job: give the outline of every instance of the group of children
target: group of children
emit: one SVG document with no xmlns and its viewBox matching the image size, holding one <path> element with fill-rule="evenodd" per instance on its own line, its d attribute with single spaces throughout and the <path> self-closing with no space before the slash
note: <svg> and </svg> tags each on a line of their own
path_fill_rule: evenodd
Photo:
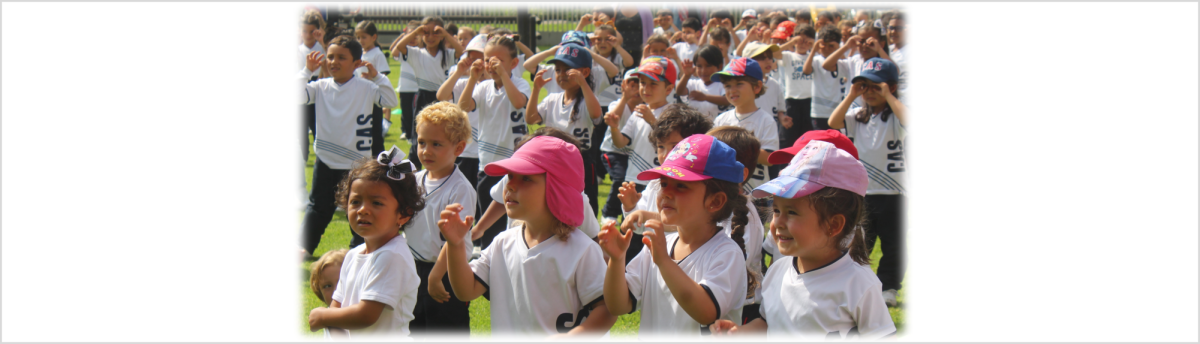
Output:
<svg viewBox="0 0 1200 344">
<path fill-rule="evenodd" d="M 302 21 L 305 104 L 314 106 L 314 150 L 317 155 L 304 222 L 304 255 L 313 252 L 337 205 L 344 208 L 354 237 L 349 250 L 331 250 L 311 265 L 311 289 L 329 307 L 312 309 L 308 325 L 332 338 L 470 334 L 469 302 L 482 295 L 490 300 L 492 332 L 533 336 L 601 336 L 611 328 L 617 316 L 641 310 L 640 334 L 645 337 L 717 334 L 798 335 L 815 338 L 880 338 L 896 332 L 888 311 L 902 280 L 905 108 L 903 101 L 903 54 L 903 15 L 890 12 L 888 21 L 864 19 L 845 38 L 833 14 L 772 12 L 760 18 L 750 9 L 735 28 L 728 11 L 714 11 L 705 26 L 692 16 L 676 28 L 670 11 L 655 19 L 656 33 L 645 38 L 636 65 L 619 31 L 601 19 L 613 16 L 602 7 L 581 19 L 578 29 L 595 23 L 595 32 L 568 31 L 557 46 L 535 54 L 504 29 L 450 32 L 435 15 L 424 19 L 390 44 L 390 56 L 401 62 L 401 88 L 393 91 L 373 23 L 358 23 L 354 37 L 337 36 L 326 45 L 307 39 L 322 28 L 309 12 Z M 381 148 L 388 121 L 378 119 L 400 104 L 409 153 Z M 884 252 L 877 277 L 867 264 L 875 236 L 881 238 Z M 599 206 L 599 164 L 614 182 L 607 204 Z M 518 66 L 532 74 L 527 82 Z M 530 133 L 528 124 L 545 125 Z M 768 269 L 763 255 L 774 257 Z"/>
</svg>

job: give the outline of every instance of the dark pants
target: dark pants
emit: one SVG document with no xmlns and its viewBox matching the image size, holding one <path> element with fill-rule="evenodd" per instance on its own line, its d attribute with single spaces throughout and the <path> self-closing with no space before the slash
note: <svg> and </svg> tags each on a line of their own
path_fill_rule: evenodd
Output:
<svg viewBox="0 0 1200 344">
<path fill-rule="evenodd" d="M 798 138 L 808 131 L 813 130 L 811 115 L 811 98 L 803 99 L 790 99 L 786 99 L 787 111 L 787 115 L 792 119 L 793 125 L 791 128 L 784 128 L 779 132 L 780 142 L 780 149 L 791 147 Z"/>
<path fill-rule="evenodd" d="M 477 192 L 479 208 L 486 211 L 493 201 L 489 190 L 502 179 L 502 176 L 489 176 L 483 172 L 477 172 L 478 179 Z M 507 229 L 506 227 L 507 221 L 507 215 L 503 215 L 487 229 L 476 244 L 482 249 L 489 247 L 495 236 Z M 480 213 L 481 218 L 483 213 Z"/>
<path fill-rule="evenodd" d="M 606 162 L 605 166 L 612 182 L 612 186 L 607 200 L 601 212 L 603 217 L 610 218 L 618 218 L 623 214 L 622 209 L 622 205 L 618 197 L 619 191 L 619 187 L 623 184 L 628 164 L 628 156 L 624 154 L 609 152 L 603 152 Z"/>
<path fill-rule="evenodd" d="M 625 260 L 627 265 L 637 254 L 641 252 L 644 245 L 642 242 L 643 235 L 639 232 L 635 231 L 631 240 L 630 245 L 627 249 Z M 640 184 L 635 184 L 635 188 L 638 193 L 644 192 L 646 185 Z"/>
<path fill-rule="evenodd" d="M 593 212 L 597 211 L 599 208 L 598 191 L 598 183 L 596 177 L 595 158 L 591 149 L 580 151 L 583 160 L 584 174 L 584 180 L 585 184 L 584 193 L 589 197 L 589 204 Z"/>
<path fill-rule="evenodd" d="M 742 323 L 743 325 L 757 318 L 762 318 L 760 311 L 761 304 L 748 304 L 743 306 L 742 313 L 743 318 Z"/>
<path fill-rule="evenodd" d="M 438 303 L 429 295 L 428 286 L 428 277 L 435 264 L 419 261 L 415 261 L 417 273 L 420 278 L 420 284 L 417 293 L 417 298 L 413 314 L 414 318 L 409 323 L 410 332 L 415 335 L 421 334 L 446 336 L 451 335 L 469 336 L 470 329 L 469 302 L 460 301 L 454 294 L 447 273 L 441 279 L 446 291 L 450 293 L 450 299 L 444 303 Z"/>
<path fill-rule="evenodd" d="M 311 190 L 302 226 L 303 234 L 303 246 L 308 252 L 313 253 L 319 244 L 320 240 L 336 209 L 335 196 L 337 185 L 349 171 L 331 169 L 321 161 L 319 157 L 315 161 L 312 175 Z M 351 247 L 363 242 L 362 238 L 352 231 Z"/>
<path fill-rule="evenodd" d="M 371 121 L 372 125 L 371 132 L 372 141 L 371 148 L 372 153 L 371 153 L 370 157 L 374 158 L 380 153 L 384 151 L 383 115 L 383 110 L 381 107 L 373 105 Z"/>
<path fill-rule="evenodd" d="M 590 150 L 592 154 L 593 166 L 605 166 L 603 155 L 603 153 L 600 149 L 602 140 L 605 136 L 608 129 L 608 125 L 602 122 L 595 125 L 591 136 L 593 139 L 598 138 L 602 139 L 598 142 L 592 142 L 592 146 Z M 603 180 L 607 172 L 607 168 L 603 168 L 595 167 L 594 170 L 598 180 Z M 607 106 L 601 106 L 602 114 L 607 114 L 608 110 Z"/>
<path fill-rule="evenodd" d="M 883 254 L 878 263 L 877 276 L 882 284 L 882 290 L 894 289 L 899 290 L 905 274 L 905 231 L 904 227 L 905 213 L 905 195 L 866 195 L 866 203 L 868 208 L 866 231 L 867 246 L 869 250 L 873 248 L 876 238 L 881 239 L 880 248 Z"/>
<path fill-rule="evenodd" d="M 302 148 L 303 160 L 306 164 L 307 162 L 311 145 L 310 135 L 315 136 L 316 131 L 315 124 L 315 104 L 311 104 L 309 105 L 302 105 L 303 124 L 302 133 Z"/>
<path fill-rule="evenodd" d="M 413 157 L 417 156 L 417 144 L 415 144 L 417 137 L 415 123 L 415 116 L 427 106 L 438 101 L 436 97 L 436 91 L 419 90 L 416 99 L 413 116 L 411 120 L 411 132 L 406 129 L 406 133 L 410 146 L 408 156 Z M 419 159 L 408 159 L 414 164 L 416 169 L 418 170 L 422 169 L 422 165 Z M 405 112 L 406 120 L 409 120 Z M 409 127 L 407 123 L 405 123 L 407 129 Z"/>
</svg>

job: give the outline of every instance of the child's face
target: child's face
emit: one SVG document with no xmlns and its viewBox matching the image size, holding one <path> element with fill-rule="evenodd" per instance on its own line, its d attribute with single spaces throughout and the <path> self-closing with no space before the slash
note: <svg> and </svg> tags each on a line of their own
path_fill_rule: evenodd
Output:
<svg viewBox="0 0 1200 344">
<path fill-rule="evenodd" d="M 666 49 L 668 48 L 667 45 L 660 42 L 656 42 L 648 45 L 647 53 L 651 56 L 665 56 Z"/>
<path fill-rule="evenodd" d="M 499 61 L 502 67 L 507 68 L 510 72 L 515 66 L 516 59 L 515 61 L 511 56 L 511 51 L 507 48 L 503 46 L 494 44 L 486 46 L 484 55 L 485 59 L 485 64 L 489 63 L 495 59 Z"/>
<path fill-rule="evenodd" d="M 314 43 L 317 39 L 315 33 L 318 28 L 314 25 L 308 24 L 301 24 L 301 36 L 302 40 L 305 44 L 310 45 Z"/>
<path fill-rule="evenodd" d="M 833 53 L 840 48 L 840 42 L 836 42 L 824 41 L 824 48 L 821 52 L 822 56 L 829 56 Z"/>
<path fill-rule="evenodd" d="M 812 256 L 834 246 L 833 238 L 819 221 L 819 216 L 807 198 L 790 199 L 774 196 L 773 209 L 773 218 L 769 226 L 780 253 L 784 255 L 798 257 Z"/>
<path fill-rule="evenodd" d="M 761 88 L 761 83 L 752 82 L 739 78 L 733 79 L 723 83 L 726 98 L 734 105 L 744 105 L 754 104 L 755 96 Z"/>
<path fill-rule="evenodd" d="M 728 53 L 728 51 L 730 43 L 727 41 L 711 39 L 713 37 L 710 37 L 710 43 L 716 46 L 724 53 Z"/>
<path fill-rule="evenodd" d="M 669 225 L 683 226 L 687 224 L 706 222 L 711 218 L 711 214 L 708 210 L 713 208 L 712 200 L 716 195 L 705 197 L 706 187 L 702 181 L 690 182 L 682 181 L 666 177 L 659 177 L 662 188 L 656 201 L 660 210 L 659 214 L 663 223 Z"/>
<path fill-rule="evenodd" d="M 656 158 L 655 165 L 661 164 L 664 161 L 671 150 L 683 139 L 681 135 L 678 131 L 671 132 L 671 134 L 664 138 L 659 138 L 655 147 L 656 149 Z"/>
<path fill-rule="evenodd" d="M 854 83 L 855 88 L 863 84 L 866 90 L 862 95 L 864 102 L 873 107 L 883 106 L 887 101 L 883 95 L 873 90 L 879 90 L 883 92 L 890 92 L 890 90 L 881 90 L 881 84 L 866 80 L 861 79 Z"/>
<path fill-rule="evenodd" d="M 563 90 L 574 91 L 580 87 L 580 85 L 569 77 L 568 72 L 572 70 L 577 70 L 585 78 L 590 74 L 590 68 L 581 68 L 573 69 L 562 62 L 556 61 L 552 63 L 555 65 L 555 81 Z"/>
<path fill-rule="evenodd" d="M 347 205 L 347 216 L 349 224 L 354 232 L 368 240 L 375 240 L 390 239 L 399 234 L 399 227 L 407 222 L 409 218 L 401 216 L 397 211 L 399 204 L 392 194 L 391 188 L 386 182 L 355 179 L 351 185 Z"/>
<path fill-rule="evenodd" d="M 545 197 L 546 193 L 546 174 L 530 175 L 525 175 L 509 173 L 503 200 L 507 215 L 513 219 L 525 220 L 544 212 L 549 212 Z"/>
<path fill-rule="evenodd" d="M 436 28 L 441 27 L 441 26 L 436 24 L 436 22 L 431 22 L 424 25 L 426 28 L 426 33 L 424 37 L 426 47 L 433 48 L 442 42 L 443 37 L 440 35 L 434 34 Z"/>
<path fill-rule="evenodd" d="M 369 50 L 373 48 L 378 37 L 378 35 L 369 35 L 363 30 L 359 30 L 355 29 L 355 37 L 358 42 L 363 46 L 364 52 Z"/>
<path fill-rule="evenodd" d="M 819 16 L 817 19 L 815 26 L 815 29 L 819 29 L 818 30 L 826 25 L 828 25 L 832 23 L 827 18 L 823 16 Z"/>
<path fill-rule="evenodd" d="M 665 29 L 670 28 L 673 22 L 673 18 L 671 16 L 667 15 L 661 15 L 657 17 L 657 19 L 660 27 L 664 28 Z"/>
<path fill-rule="evenodd" d="M 901 20 L 891 19 L 888 24 L 888 36 L 890 40 L 899 45 L 903 45 L 904 41 L 904 22 Z"/>
<path fill-rule="evenodd" d="M 698 40 L 698 36 L 696 31 L 690 27 L 686 27 L 681 29 L 683 38 L 687 43 L 692 44 L 696 44 Z"/>
<path fill-rule="evenodd" d="M 474 36 L 472 32 L 465 30 L 460 29 L 460 30 L 456 38 L 457 38 L 460 44 L 465 47 L 470 41 Z"/>
<path fill-rule="evenodd" d="M 840 31 L 841 31 L 841 37 L 843 37 L 843 41 L 846 38 L 851 37 L 852 35 L 853 26 L 843 26 Z"/>
<path fill-rule="evenodd" d="M 466 142 L 452 142 L 447 138 L 445 130 L 446 128 L 445 124 L 433 124 L 422 121 L 416 126 L 418 136 L 417 141 L 418 148 L 417 154 L 422 164 L 427 170 L 434 171 L 442 171 L 449 167 L 453 167 L 457 156 L 463 152 Z"/>
<path fill-rule="evenodd" d="M 707 60 L 702 58 L 694 58 L 695 72 L 699 78 L 706 82 L 706 85 L 711 83 L 711 75 L 719 71 L 721 67 L 709 64 Z"/>
<path fill-rule="evenodd" d="M 627 96 L 629 100 L 628 104 L 640 104 L 642 101 L 640 93 L 640 81 L 637 79 L 627 79 L 623 81 L 622 88 L 622 94 Z"/>
<path fill-rule="evenodd" d="M 355 69 L 355 64 L 358 60 L 354 60 L 349 49 L 338 45 L 330 45 L 326 56 L 327 62 L 326 66 L 335 79 L 343 81 L 352 77 Z"/>
<path fill-rule="evenodd" d="M 607 52 L 613 48 L 613 42 L 609 41 L 614 37 L 604 30 L 595 30 L 594 35 L 593 42 L 600 52 Z"/>
<path fill-rule="evenodd" d="M 333 264 L 326 265 L 320 273 L 319 280 L 318 279 L 320 289 L 325 303 L 328 305 L 332 302 L 332 297 L 340 278 L 340 273 L 341 263 L 331 263 Z"/>
<path fill-rule="evenodd" d="M 643 101 L 649 103 L 656 103 L 665 101 L 668 91 L 666 87 L 666 83 L 662 81 L 655 81 L 643 75 L 638 75 L 640 95 Z"/>
<path fill-rule="evenodd" d="M 775 59 L 771 56 L 772 52 L 768 51 L 752 58 L 759 64 L 761 69 L 764 76 L 770 73 L 775 70 L 776 66 Z"/>
</svg>

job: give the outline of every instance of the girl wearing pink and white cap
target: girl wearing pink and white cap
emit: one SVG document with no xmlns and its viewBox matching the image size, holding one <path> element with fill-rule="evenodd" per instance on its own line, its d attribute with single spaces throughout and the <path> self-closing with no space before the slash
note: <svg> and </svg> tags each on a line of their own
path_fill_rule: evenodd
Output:
<svg viewBox="0 0 1200 344">
<path fill-rule="evenodd" d="M 579 335 L 586 334 L 600 335 L 609 330 L 616 320 L 603 302 L 604 262 L 599 247 L 577 228 L 583 221 L 583 163 L 578 147 L 555 137 L 541 136 L 529 140 L 510 158 L 487 164 L 483 171 L 491 176 L 508 175 L 509 181 L 503 194 L 507 216 L 525 222 L 496 235 L 492 245 L 483 250 L 479 258 L 469 263 L 464 255 L 449 255 L 448 267 L 452 288 L 459 300 L 471 300 L 489 292 L 492 328 L 497 333 L 543 336 L 557 334 Z M 462 239 L 469 230 L 472 216 L 460 221 L 461 205 L 454 204 L 446 207 L 438 224 L 445 238 L 450 251 L 459 250 L 470 243 Z"/>
<path fill-rule="evenodd" d="M 805 340 L 877 339 L 894 334 L 896 330 L 884 301 L 880 282 L 869 266 L 869 250 L 865 243 L 862 225 L 866 215 L 865 198 L 869 184 L 867 171 L 855 156 L 829 142 L 812 140 L 798 152 L 778 177 L 752 191 L 758 197 L 773 196 L 773 218 L 770 229 L 783 256 L 775 259 L 762 280 L 762 317 L 739 326 L 735 322 L 720 320 L 712 327 L 715 333 L 761 334 Z"/>
</svg>

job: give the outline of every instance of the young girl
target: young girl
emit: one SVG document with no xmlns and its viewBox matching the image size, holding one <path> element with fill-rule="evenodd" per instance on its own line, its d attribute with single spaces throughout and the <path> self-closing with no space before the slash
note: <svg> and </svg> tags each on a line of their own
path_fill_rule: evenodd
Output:
<svg viewBox="0 0 1200 344">
<path fill-rule="evenodd" d="M 724 89 L 721 83 L 714 81 L 711 76 L 720 70 L 723 65 L 723 57 L 721 51 L 714 45 L 704 45 L 694 54 L 694 60 L 683 62 L 682 66 L 683 76 L 680 77 L 680 81 L 676 87 L 676 93 L 687 97 L 687 104 L 701 112 L 711 121 L 715 119 L 717 115 L 727 110 L 730 103 L 724 96 Z"/>
<path fill-rule="evenodd" d="M 444 28 L 442 18 L 435 16 L 427 16 L 422 20 L 421 25 L 394 43 L 391 49 L 392 59 L 408 61 L 416 73 L 418 88 L 418 92 L 413 111 L 417 113 L 427 105 L 437 101 L 436 94 L 437 89 L 447 80 L 449 70 L 457 61 L 465 50 L 458 41 Z M 409 44 L 419 37 L 421 38 L 419 47 L 410 54 Z M 411 145 L 409 155 L 415 154 L 416 145 Z M 421 168 L 421 162 L 414 162 L 417 168 Z"/>
<path fill-rule="evenodd" d="M 447 80 L 438 90 L 437 97 L 438 101 L 448 101 L 457 104 L 462 95 L 469 80 L 470 67 L 475 61 L 483 59 L 486 45 L 486 35 L 478 35 L 466 44 L 466 51 L 456 66 L 451 68 L 451 73 Z M 479 124 L 478 109 L 468 112 L 468 121 L 471 126 L 471 134 L 463 151 L 455 161 L 458 170 L 462 172 L 472 187 L 477 185 L 479 166 L 479 150 L 478 138 L 480 130 Z M 477 82 L 489 79 L 488 74 L 483 73 Z"/>
<path fill-rule="evenodd" d="M 480 132 L 477 141 L 479 145 L 480 172 L 487 164 L 511 157 L 515 145 L 527 131 L 524 115 L 526 103 L 530 96 L 530 87 L 518 75 L 510 74 L 511 70 L 516 67 L 517 47 L 513 39 L 503 35 L 495 35 L 488 42 L 485 48 L 484 59 L 473 62 L 470 68 L 470 77 L 458 102 L 461 109 L 468 112 L 478 110 Z M 492 186 L 498 182 L 500 177 L 486 176 L 481 172 L 476 187 L 478 204 L 489 204 L 493 201 L 489 192 Z M 494 226 L 481 237 L 483 248 L 488 248 L 493 237 L 504 229 L 502 225 Z M 489 74 L 490 80 L 480 81 L 484 73 Z"/>
<path fill-rule="evenodd" d="M 831 143 L 811 140 L 776 179 L 754 190 L 755 196 L 774 196 L 771 230 L 782 255 L 773 262 L 763 281 L 763 317 L 740 326 L 728 321 L 718 321 L 714 328 L 715 333 L 765 333 L 771 337 L 807 340 L 879 339 L 896 331 L 881 294 L 879 281 L 871 273 L 867 249 L 860 229 L 864 219 L 865 207 L 864 196 L 867 191 L 867 172 L 853 156 Z"/>
<path fill-rule="evenodd" d="M 750 178 L 745 184 L 745 189 L 747 193 L 767 181 L 766 169 L 769 164 L 767 158 L 771 152 L 779 148 L 778 129 L 771 113 L 766 109 L 761 108 L 756 105 L 756 99 L 766 92 L 762 81 L 763 73 L 755 59 L 740 58 L 733 61 L 722 71 L 715 74 L 711 77 L 720 81 L 725 89 L 725 96 L 735 108 L 720 115 L 714 122 L 714 126 L 730 125 L 743 127 L 748 130 L 759 139 L 761 146 L 761 151 L 758 158 L 758 164 Z"/>
<path fill-rule="evenodd" d="M 601 25 L 595 28 L 594 34 L 592 51 L 598 56 L 607 60 L 618 67 L 619 70 L 625 70 L 634 67 L 635 62 L 629 52 L 622 48 L 618 39 L 616 30 L 611 25 Z M 622 89 L 617 85 L 613 85 L 597 91 L 597 97 L 602 107 L 618 100 L 621 96 Z"/>
<path fill-rule="evenodd" d="M 401 107 L 401 118 L 402 130 L 400 138 L 410 140 L 410 145 L 416 137 L 414 125 L 414 119 L 417 112 L 413 108 L 415 104 L 418 91 L 416 73 L 409 61 L 400 58 L 400 75 L 396 89 Z M 413 20 L 408 22 L 399 39 L 413 32 L 416 28 L 420 26 L 420 21 Z M 413 40 L 408 46 L 411 49 L 419 48 L 417 40 Z M 395 42 L 390 47 L 391 53 L 396 51 Z M 384 117 L 390 117 L 387 113 Z"/>
<path fill-rule="evenodd" d="M 504 195 L 506 211 L 510 217 L 525 222 L 520 226 L 514 226 L 495 238 L 495 244 L 482 252 L 480 258 L 468 263 L 466 257 L 448 253 L 450 281 L 458 299 L 470 300 L 489 292 L 492 328 L 495 333 L 538 335 L 569 334 L 604 334 L 615 322 L 617 317 L 610 315 L 601 299 L 603 295 L 603 258 L 598 247 L 580 231 L 574 228 L 582 223 L 582 160 L 576 147 L 572 144 L 553 137 L 541 136 L 527 142 L 512 157 L 485 166 L 485 172 L 491 176 L 509 175 Z M 469 231 L 471 219 L 461 220 L 458 214 L 463 208 L 459 205 L 450 205 L 443 211 L 439 226 L 447 241 L 447 252 L 460 251 L 466 242 L 461 238 Z"/>
<path fill-rule="evenodd" d="M 622 214 L 621 203 L 618 197 L 619 191 L 619 186 L 625 182 L 626 171 L 629 160 L 629 148 L 616 148 L 613 142 L 613 134 L 621 135 L 618 129 L 623 127 L 636 107 L 643 103 L 639 92 L 638 75 L 636 69 L 632 69 L 626 72 L 621 85 L 620 99 L 609 104 L 604 119 L 606 128 L 617 128 L 607 130 L 601 145 L 601 150 L 604 156 L 605 166 L 612 182 L 609 197 L 600 212 L 605 219 L 615 219 Z"/>
<path fill-rule="evenodd" d="M 332 296 L 339 281 L 341 268 L 348 249 L 339 249 L 326 252 L 316 261 L 311 264 L 310 269 L 310 287 L 319 300 L 323 302 L 328 306 L 333 301 Z M 345 330 L 327 327 L 323 330 L 325 339 L 346 339 L 346 334 Z"/>
<path fill-rule="evenodd" d="M 381 153 L 375 160 L 366 158 L 356 161 L 356 165 L 338 185 L 337 201 L 347 212 L 347 219 L 353 231 L 365 239 L 365 243 L 352 249 L 347 253 L 340 272 L 340 277 L 329 308 L 316 308 L 311 311 L 309 319 L 310 330 L 332 327 L 348 330 L 351 339 L 385 337 L 405 337 L 409 334 L 408 323 L 413 318 L 412 311 L 415 304 L 419 279 L 406 240 L 400 233 L 415 213 L 424 208 L 424 202 L 412 173 L 412 165 L 395 145 L 390 151 Z"/>
<path fill-rule="evenodd" d="M 880 239 L 883 256 L 880 260 L 877 272 L 882 285 L 884 300 L 890 306 L 897 305 L 896 294 L 904 277 L 904 213 L 906 174 L 904 149 L 906 138 L 907 107 L 897 98 L 898 69 L 889 59 L 873 58 L 864 62 L 859 75 L 853 78 L 850 93 L 834 111 L 829 120 L 830 127 L 837 129 L 846 128 L 847 136 L 853 139 L 863 164 L 869 173 L 871 182 L 867 192 L 866 201 L 871 210 L 868 214 L 867 242 L 872 248 L 877 235 Z M 866 107 L 853 107 L 853 101 L 860 97 Z"/>
<path fill-rule="evenodd" d="M 615 134 L 611 136 L 615 148 L 627 150 L 629 159 L 624 180 L 633 182 L 640 193 L 647 182 L 636 180 L 637 173 L 658 166 L 659 162 L 656 158 L 655 150 L 648 138 L 656 126 L 658 119 L 667 108 L 670 91 L 676 80 L 676 71 L 675 64 L 669 60 L 660 56 L 652 56 L 644 59 L 636 71 L 638 75 L 639 93 L 644 104 L 635 107 L 632 116 L 624 125 L 620 125 L 615 115 L 605 121 Z"/>
<path fill-rule="evenodd" d="M 381 51 L 380 47 L 377 43 L 378 36 L 376 27 L 372 21 L 363 21 L 356 26 L 354 34 L 356 39 L 364 49 L 362 59 L 374 65 L 379 73 L 386 75 L 390 75 L 390 69 L 387 59 Z M 382 152 L 384 143 L 384 137 L 391 124 L 390 120 L 386 122 L 383 117 L 383 113 L 390 113 L 391 109 L 377 106 L 373 106 L 371 117 L 372 125 L 372 155 Z M 356 74 L 364 76 L 367 72 L 367 67 L 361 67 L 356 70 Z"/>
<path fill-rule="evenodd" d="M 803 69 L 803 73 L 809 73 L 813 75 L 813 96 L 811 110 L 812 127 L 817 130 L 829 130 L 828 118 L 843 98 L 847 87 L 850 64 L 847 60 L 842 60 L 836 63 L 836 70 L 832 71 L 822 68 L 827 56 L 830 56 L 840 48 L 841 33 L 828 26 L 819 32 L 820 38 L 812 46 L 812 52 L 807 56 Z"/>
<path fill-rule="evenodd" d="M 607 222 L 601 232 L 599 244 L 610 257 L 604 284 L 604 300 L 613 314 L 627 314 L 640 307 L 642 311 L 639 333 L 650 335 L 685 335 L 696 336 L 707 334 L 709 325 L 720 319 L 740 320 L 742 306 L 748 290 L 744 248 L 722 232 L 717 223 L 734 213 L 745 214 L 746 200 L 737 187 L 743 176 L 743 166 L 736 161 L 733 149 L 708 135 L 692 135 L 677 144 L 662 166 L 638 174 L 641 180 L 658 178 L 664 189 L 657 199 L 661 221 L 653 220 L 645 222 L 654 232 L 647 231 L 643 240 L 646 246 L 626 267 L 624 257 L 632 236 L 632 230 L 621 235 L 614 222 Z M 664 234 L 664 224 L 679 227 L 678 233 Z M 742 238 L 741 226 L 737 226 L 731 236 Z"/>
</svg>

